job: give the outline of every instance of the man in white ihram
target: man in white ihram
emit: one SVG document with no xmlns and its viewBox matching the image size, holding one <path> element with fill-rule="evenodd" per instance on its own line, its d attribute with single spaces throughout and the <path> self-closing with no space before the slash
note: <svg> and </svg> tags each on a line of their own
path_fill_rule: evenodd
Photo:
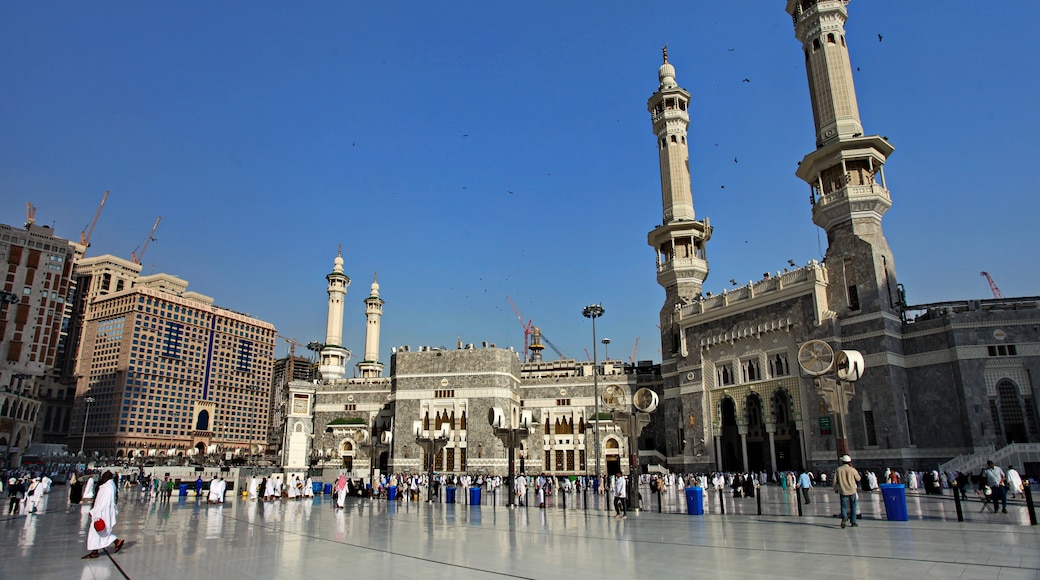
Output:
<svg viewBox="0 0 1040 580">
<path fill-rule="evenodd" d="M 623 519 L 627 518 L 626 508 L 627 490 L 627 481 L 625 475 L 620 473 L 615 477 L 612 492 L 614 495 L 614 505 L 616 513 L 615 518 L 619 518 Z"/>
</svg>

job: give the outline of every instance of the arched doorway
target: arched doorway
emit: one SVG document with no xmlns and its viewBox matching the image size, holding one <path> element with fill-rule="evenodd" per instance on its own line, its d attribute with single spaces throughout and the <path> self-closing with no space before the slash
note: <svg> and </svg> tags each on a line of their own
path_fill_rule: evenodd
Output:
<svg viewBox="0 0 1040 580">
<path fill-rule="evenodd" d="M 996 387 L 999 400 L 1000 419 L 1006 444 L 1028 442 L 1029 440 L 1022 405 L 1020 400 L 1017 386 L 1009 380 L 1001 380 Z"/>
<path fill-rule="evenodd" d="M 622 472 L 620 444 L 616 438 L 611 437 L 606 440 L 604 446 L 604 454 L 606 462 L 606 468 L 607 475 L 614 475 Z"/>
<path fill-rule="evenodd" d="M 776 464 L 775 469 L 779 471 L 798 471 L 802 465 L 800 437 L 793 415 L 793 402 L 789 393 L 782 389 L 775 392 L 771 399 L 771 403 L 775 419 L 774 445 L 776 452 Z"/>
<path fill-rule="evenodd" d="M 768 439 L 765 428 L 762 400 L 758 394 L 752 393 L 745 399 L 745 412 L 748 425 L 747 439 L 748 469 L 752 471 L 761 471 L 770 470 Z"/>
<path fill-rule="evenodd" d="M 353 465 L 355 453 L 355 448 L 353 442 L 346 440 L 340 444 L 340 454 L 343 464 L 344 469 L 349 471 L 353 470 Z"/>
<path fill-rule="evenodd" d="M 721 449 L 720 468 L 724 471 L 743 471 L 743 453 L 737 420 L 735 403 L 732 398 L 726 397 L 720 402 L 721 426 Z"/>
</svg>

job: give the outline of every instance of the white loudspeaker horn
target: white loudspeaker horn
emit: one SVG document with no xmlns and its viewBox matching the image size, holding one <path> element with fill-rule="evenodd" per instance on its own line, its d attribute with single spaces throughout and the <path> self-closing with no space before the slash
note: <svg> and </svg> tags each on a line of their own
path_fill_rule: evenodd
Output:
<svg viewBox="0 0 1040 580">
<path fill-rule="evenodd" d="M 497 428 L 505 428 L 505 415 L 503 410 L 498 407 L 491 407 L 488 412 L 488 421 L 491 426 Z"/>
<path fill-rule="evenodd" d="M 521 427 L 526 428 L 530 427 L 533 423 L 533 412 L 529 410 L 525 410 L 521 412 Z"/>
</svg>

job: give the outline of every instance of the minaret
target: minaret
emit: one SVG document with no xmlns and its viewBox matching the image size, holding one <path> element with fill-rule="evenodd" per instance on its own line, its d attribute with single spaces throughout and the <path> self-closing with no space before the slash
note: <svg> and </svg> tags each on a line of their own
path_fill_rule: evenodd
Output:
<svg viewBox="0 0 1040 580">
<path fill-rule="evenodd" d="M 341 378 L 345 375 L 346 363 L 351 355 L 350 351 L 342 346 L 342 332 L 344 312 L 344 301 L 350 282 L 350 278 L 344 274 L 342 252 L 341 245 L 335 259 L 333 271 L 326 276 L 328 283 L 327 291 L 329 295 L 326 340 L 320 354 L 321 360 L 319 371 L 324 379 L 332 380 Z"/>
<path fill-rule="evenodd" d="M 674 67 L 668 62 L 667 47 L 663 47 L 663 63 L 658 70 L 659 88 L 647 101 L 659 153 L 663 214 L 662 223 L 648 234 L 648 243 L 655 249 L 657 256 L 657 281 L 666 291 L 666 300 L 661 311 L 662 351 L 666 360 L 679 351 L 678 328 L 672 321 L 672 315 L 678 307 L 689 303 L 701 293 L 702 285 L 708 274 L 708 265 L 705 252 L 705 242 L 710 238 L 712 230 L 708 219 L 696 221 L 691 190 L 687 136 L 690 94 L 676 84 Z"/>
<path fill-rule="evenodd" d="M 383 364 L 378 361 L 379 353 L 379 346 L 380 326 L 384 301 L 379 296 L 378 274 L 376 273 L 371 287 L 370 296 L 364 300 L 366 307 L 366 335 L 364 359 L 356 365 L 362 378 L 380 377 L 384 368 Z"/>
<path fill-rule="evenodd" d="M 825 260 L 830 283 L 828 293 L 830 307 L 840 318 L 880 312 L 897 316 L 902 301 L 896 280 L 892 253 L 882 231 L 882 217 L 892 204 L 882 168 L 894 148 L 886 139 L 877 135 L 865 136 L 859 114 L 844 26 L 848 17 L 846 0 L 788 0 L 787 12 L 793 16 L 796 36 L 802 44 L 815 123 L 817 149 L 803 158 L 795 174 L 811 186 L 812 221 L 827 232 L 828 244 Z"/>
</svg>

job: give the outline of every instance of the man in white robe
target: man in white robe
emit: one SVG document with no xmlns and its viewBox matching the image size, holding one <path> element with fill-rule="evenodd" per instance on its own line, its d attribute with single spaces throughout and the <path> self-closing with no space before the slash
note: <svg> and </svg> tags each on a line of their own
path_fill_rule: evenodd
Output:
<svg viewBox="0 0 1040 580">
<path fill-rule="evenodd" d="M 220 492 L 219 480 L 215 475 L 210 482 L 208 495 L 207 500 L 207 504 L 213 504 L 218 503 L 218 499 L 221 497 Z"/>
<path fill-rule="evenodd" d="M 269 475 L 265 482 L 264 497 L 264 501 L 270 501 L 276 498 L 276 488 L 277 488 L 275 479 Z"/>
<path fill-rule="evenodd" d="M 347 494 L 347 480 L 346 475 L 341 473 L 335 484 L 336 502 L 336 508 L 345 508 L 345 498 Z"/>
<path fill-rule="evenodd" d="M 1009 465 L 1005 474 L 1007 490 L 1013 499 L 1017 493 L 1023 493 L 1022 486 L 1023 483 L 1020 474 L 1013 467 Z"/>
<path fill-rule="evenodd" d="M 44 488 L 40 478 L 34 478 L 27 491 L 25 500 L 26 508 L 26 513 L 31 515 L 36 513 L 43 498 Z"/>
<path fill-rule="evenodd" d="M 257 498 L 259 482 L 258 478 L 254 474 L 250 480 L 248 490 L 248 496 L 251 501 L 255 501 Z"/>
<path fill-rule="evenodd" d="M 314 498 L 313 483 L 312 477 L 308 476 L 304 485 L 303 492 L 304 497 L 310 498 Z"/>
<path fill-rule="evenodd" d="M 114 543 L 114 552 L 119 552 L 125 541 L 118 539 L 114 533 L 114 528 L 116 524 L 117 510 L 115 502 L 116 490 L 114 480 L 111 471 L 106 471 L 102 478 L 93 506 L 90 512 L 90 523 L 88 527 L 87 542 L 88 554 L 82 557 L 85 559 L 96 558 L 100 555 L 99 550 L 106 548 Z M 103 527 L 99 532 L 96 527 Z M 103 526 L 99 523 L 94 522 L 103 522 Z"/>
<path fill-rule="evenodd" d="M 515 478 L 514 484 L 516 499 L 516 505 L 521 506 L 525 506 L 525 500 L 527 489 L 527 480 L 525 476 L 520 475 Z"/>
<path fill-rule="evenodd" d="M 86 503 L 94 498 L 95 492 L 95 480 L 93 476 L 87 476 L 86 481 L 84 485 L 82 496 L 82 502 Z"/>
</svg>

